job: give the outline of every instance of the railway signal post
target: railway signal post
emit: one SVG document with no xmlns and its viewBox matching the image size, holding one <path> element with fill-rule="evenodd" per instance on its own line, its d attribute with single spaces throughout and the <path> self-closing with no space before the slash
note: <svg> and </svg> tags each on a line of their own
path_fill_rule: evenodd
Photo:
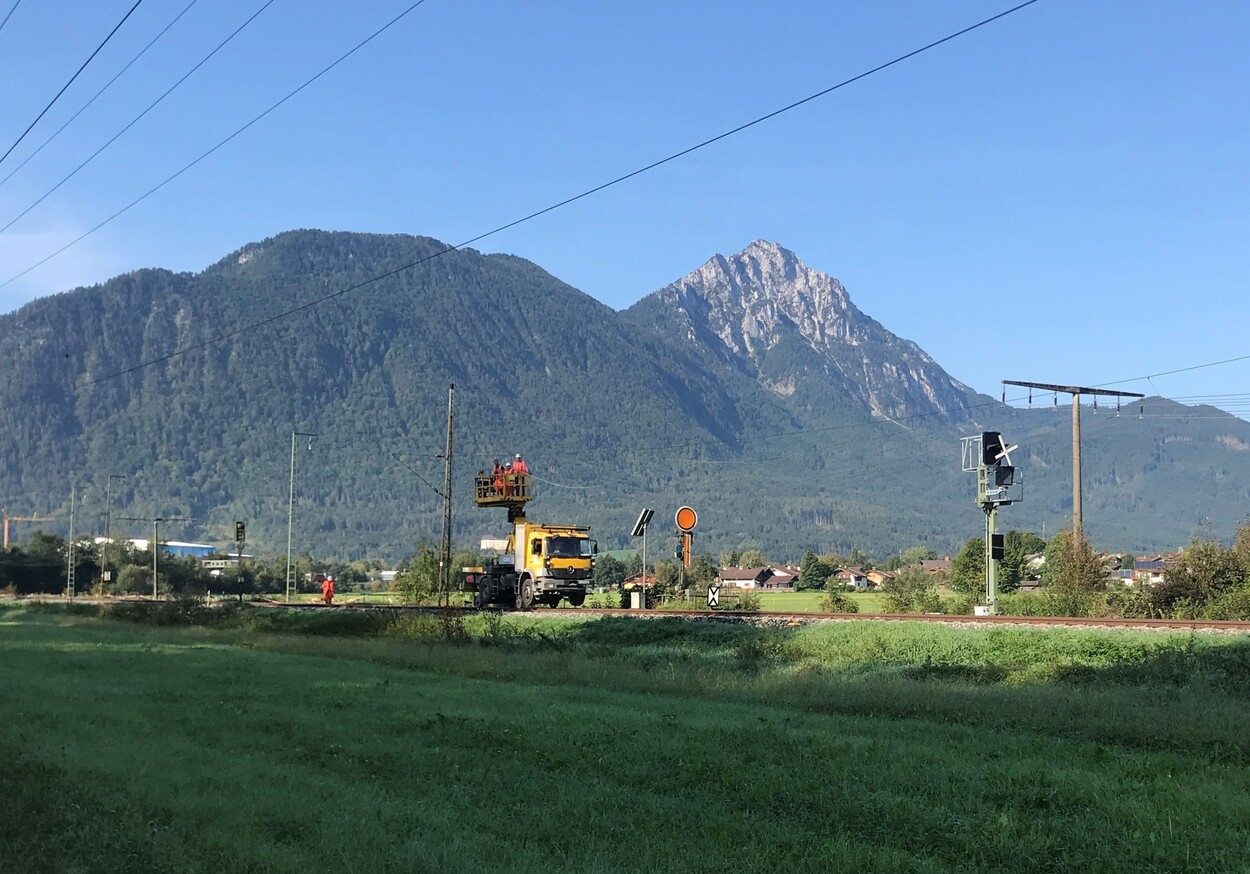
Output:
<svg viewBox="0 0 1250 874">
<path fill-rule="evenodd" d="M 1004 536 L 997 533 L 997 510 L 1000 505 L 1010 504 L 1022 499 L 1022 483 L 1018 481 L 1009 454 L 1019 447 L 1014 445 L 1008 446 L 999 432 L 987 431 L 978 436 L 963 438 L 962 444 L 964 472 L 977 472 L 977 502 L 986 515 L 985 540 L 985 614 L 998 615 L 998 563 L 1004 556 Z"/>
<path fill-rule="evenodd" d="M 638 609 L 646 608 L 647 567 L 646 556 L 646 532 L 649 524 L 654 515 L 654 509 L 644 508 L 641 512 L 631 532 L 631 537 L 641 537 L 642 541 L 640 591 L 636 596 L 636 602 L 632 605 Z"/>
<path fill-rule="evenodd" d="M 693 541 L 693 531 L 697 523 L 697 512 L 689 506 L 681 506 L 675 514 L 675 523 L 677 528 L 678 546 L 675 552 L 675 556 L 678 560 L 678 566 L 680 578 L 679 586 L 685 590 L 687 572 L 690 566 Z"/>
</svg>

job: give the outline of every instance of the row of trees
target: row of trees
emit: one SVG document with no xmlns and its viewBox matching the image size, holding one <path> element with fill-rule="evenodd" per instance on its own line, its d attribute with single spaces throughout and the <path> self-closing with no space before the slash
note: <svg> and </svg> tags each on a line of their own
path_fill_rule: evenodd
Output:
<svg viewBox="0 0 1250 874">
<path fill-rule="evenodd" d="M 1000 605 L 1005 613 L 1021 615 L 1250 620 L 1250 524 L 1238 527 L 1230 547 L 1212 539 L 1196 539 L 1165 567 L 1161 583 L 1136 582 L 1129 588 L 1114 573 L 1116 561 L 1096 552 L 1085 538 L 1065 529 L 1045 544 L 1030 534 L 1016 539 L 1014 551 L 1010 533 L 1006 538 L 1006 556 L 1001 567 L 1004 596 Z M 943 608 L 932 578 L 911 567 L 886 584 L 887 608 L 892 612 L 935 612 Z M 949 586 L 969 603 L 975 602 L 984 592 L 984 541 L 974 537 L 952 562 Z M 1040 590 L 1034 593 L 1011 595 L 1021 576 L 1021 557 L 1038 551 L 1037 546 L 1044 545 L 1045 560 L 1040 575 Z M 1123 556 L 1118 563 L 1119 568 L 1130 569 L 1136 564 L 1132 556 Z"/>
<path fill-rule="evenodd" d="M 242 593 L 269 593 L 285 591 L 286 556 L 245 561 L 241 570 L 232 565 L 217 571 L 205 567 L 199 558 L 170 556 L 162 552 L 157 558 L 157 591 L 161 594 L 203 594 L 207 592 Z M 153 591 L 153 558 L 151 549 L 138 549 L 127 542 L 110 543 L 104 556 L 100 545 L 87 539 L 74 543 L 74 572 L 76 592 L 102 595 L 149 594 Z M 69 544 L 58 535 L 36 533 L 28 541 L 0 550 L 0 591 L 16 594 L 61 594 L 68 589 Z M 356 562 L 316 561 L 306 554 L 293 558 L 301 589 L 314 590 L 309 580 L 319 574 L 332 576 L 342 591 L 376 585 L 378 562 Z M 105 582 L 102 572 L 106 562 L 111 578 Z"/>
</svg>

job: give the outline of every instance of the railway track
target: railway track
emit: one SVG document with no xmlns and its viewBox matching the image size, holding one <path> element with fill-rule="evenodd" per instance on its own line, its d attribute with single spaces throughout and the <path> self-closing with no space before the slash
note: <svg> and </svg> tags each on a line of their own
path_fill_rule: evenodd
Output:
<svg viewBox="0 0 1250 874">
<path fill-rule="evenodd" d="M 505 614 L 549 618 L 566 618 L 577 615 L 612 616 L 648 619 L 663 618 L 682 618 L 691 620 L 735 622 L 784 626 L 848 621 L 919 622 L 966 626 L 1011 626 L 1185 630 L 1222 633 L 1250 634 L 1250 621 L 1013 616 L 979 616 L 939 614 L 825 613 L 794 611 L 672 610 L 645 610 L 582 607 L 561 609 L 541 608 L 518 611 L 491 611 Z M 265 607 L 299 610 L 352 610 L 421 612 L 435 614 L 447 609 L 468 614 L 482 611 L 472 607 L 454 606 L 449 608 L 399 605 L 341 604 L 328 607 L 323 604 L 288 604 L 280 602 L 266 602 Z"/>
</svg>

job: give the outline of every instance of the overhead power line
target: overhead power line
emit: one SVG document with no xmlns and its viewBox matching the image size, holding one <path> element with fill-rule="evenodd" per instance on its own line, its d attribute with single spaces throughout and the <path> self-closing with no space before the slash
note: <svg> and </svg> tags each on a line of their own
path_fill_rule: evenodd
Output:
<svg viewBox="0 0 1250 874">
<path fill-rule="evenodd" d="M 893 66 L 924 53 L 1032 5 L 1039 0 L 1026 1 L 872 68 L 661 159 L 485 232 L 394 269 L 322 296 L 309 302 L 211 338 L 140 363 L 132 367 L 99 377 L 84 384 L 89 385 L 100 381 L 125 375 L 231 338 L 247 331 L 259 328 L 400 273 L 586 198 L 690 154 Z M 0 284 L 0 289 L 55 257 L 127 211 L 220 148 L 303 89 L 424 1 L 419 0 L 380 30 L 195 160 L 97 225 L 38 262 Z"/>
<path fill-rule="evenodd" d="M 20 4 L 21 0 L 15 0 L 15 1 L 2 21 L 0 21 L 0 30 L 3 30 L 4 26 L 6 25 L 16 9 Z"/>
<path fill-rule="evenodd" d="M 143 0 L 137 0 L 131 8 L 99 45 L 83 63 L 74 74 L 17 139 L 0 158 L 0 164 L 9 156 L 16 147 L 77 78 L 86 67 L 104 47 L 140 4 Z"/>
<path fill-rule="evenodd" d="M 276 0 L 267 0 L 264 4 L 203 58 L 125 126 L 40 197 L 0 229 L 0 233 L 6 231 L 84 168 L 107 148 L 136 124 L 226 45 Z"/>
<path fill-rule="evenodd" d="M 1213 366 L 1250 360 L 1250 355 L 1244 355 L 1215 362 L 1150 374 L 1144 376 L 1118 380 L 1113 382 L 1103 383 L 1102 386 L 1118 385 L 1123 383 L 1139 381 L 1143 379 L 1149 380 L 1155 377 L 1167 376 Z"/>
<path fill-rule="evenodd" d="M 228 136 L 174 173 L 102 221 L 31 266 L 1 283 L 1 289 L 57 256 L 113 221 L 155 193 L 214 153 L 316 81 L 391 27 L 426 1 L 417 0 L 381 27 L 302 84 Z"/>
<path fill-rule="evenodd" d="M 198 0 L 190 0 L 189 4 L 154 37 L 116 74 L 101 88 L 79 109 L 39 146 L 28 155 L 0 181 L 1 186 L 36 156 L 71 124 L 126 72 L 175 24 L 195 5 Z"/>
</svg>

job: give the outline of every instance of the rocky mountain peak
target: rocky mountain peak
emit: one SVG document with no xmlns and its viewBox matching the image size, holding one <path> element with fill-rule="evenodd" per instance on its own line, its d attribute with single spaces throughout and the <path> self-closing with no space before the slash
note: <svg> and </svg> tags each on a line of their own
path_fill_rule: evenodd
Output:
<svg viewBox="0 0 1250 874">
<path fill-rule="evenodd" d="M 856 326 L 866 317 L 853 305 L 840 281 L 807 267 L 794 253 L 775 243 L 758 240 L 734 256 L 717 255 L 670 288 L 672 296 L 679 301 L 699 300 L 708 307 L 714 332 L 731 351 L 755 359 L 775 343 L 778 330 L 795 330 L 816 348 L 827 348 L 831 342 L 855 343 Z"/>
<path fill-rule="evenodd" d="M 856 307 L 839 280 L 807 266 L 792 252 L 773 242 L 757 240 L 735 255 L 716 255 L 696 270 L 656 294 L 654 304 L 685 321 L 687 337 L 753 375 L 777 395 L 788 396 L 813 378 L 862 403 L 876 416 L 891 418 L 918 412 L 948 412 L 959 417 L 967 412 L 967 387 L 952 378 L 913 342 L 897 337 Z"/>
</svg>

